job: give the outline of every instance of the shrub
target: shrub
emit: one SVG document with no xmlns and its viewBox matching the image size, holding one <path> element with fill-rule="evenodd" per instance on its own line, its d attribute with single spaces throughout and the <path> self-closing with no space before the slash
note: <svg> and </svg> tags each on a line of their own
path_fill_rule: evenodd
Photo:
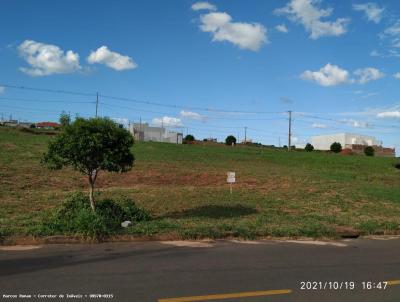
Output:
<svg viewBox="0 0 400 302">
<path fill-rule="evenodd" d="M 310 152 L 312 152 L 314 150 L 314 146 L 312 144 L 308 143 L 307 143 L 305 147 L 305 151 Z"/>
<path fill-rule="evenodd" d="M 11 234 L 4 229 L 0 227 L 0 245 L 4 242 L 7 236 Z"/>
<path fill-rule="evenodd" d="M 192 142 L 195 141 L 195 137 L 193 135 L 189 134 L 185 136 L 184 141 L 188 142 Z"/>
<path fill-rule="evenodd" d="M 400 169 L 400 163 L 396 163 L 395 165 L 394 163 L 394 167 L 398 169 Z"/>
<path fill-rule="evenodd" d="M 366 156 L 374 156 L 375 151 L 373 147 L 372 146 L 368 146 L 364 148 L 364 152 Z"/>
<path fill-rule="evenodd" d="M 150 214 L 146 211 L 136 206 L 136 204 L 132 201 L 128 199 L 124 199 L 119 202 L 125 214 L 126 220 L 129 220 L 133 222 L 147 221 L 151 220 L 151 218 Z"/>
<path fill-rule="evenodd" d="M 226 145 L 232 145 L 232 144 L 236 145 L 237 140 L 236 139 L 233 135 L 230 135 L 226 137 L 225 141 Z"/>
<path fill-rule="evenodd" d="M 340 143 L 339 142 L 335 142 L 331 144 L 330 149 L 332 152 L 336 153 L 340 153 L 342 151 L 342 147 Z"/>
<path fill-rule="evenodd" d="M 81 193 L 75 193 L 68 198 L 61 206 L 51 211 L 38 228 L 32 230 L 33 233 L 43 235 L 63 234 L 70 235 L 81 235 L 87 237 L 95 238 L 99 239 L 118 232 L 121 228 L 121 222 L 128 220 L 133 223 L 148 220 L 150 220 L 150 215 L 144 210 L 137 207 L 133 201 L 127 199 L 116 201 L 109 199 L 99 200 L 95 212 L 91 209 L 88 196 Z"/>
</svg>

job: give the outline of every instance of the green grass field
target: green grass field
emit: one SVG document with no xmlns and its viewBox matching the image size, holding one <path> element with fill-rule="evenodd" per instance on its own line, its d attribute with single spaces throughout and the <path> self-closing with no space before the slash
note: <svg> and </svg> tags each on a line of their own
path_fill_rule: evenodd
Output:
<svg viewBox="0 0 400 302">
<path fill-rule="evenodd" d="M 140 206 L 148 210 L 155 218 L 151 221 L 139 223 L 122 232 L 139 236 L 153 236 L 165 238 L 213 238 L 232 237 L 253 238 L 269 236 L 286 237 L 308 236 L 313 237 L 335 237 L 343 231 L 358 231 L 362 234 L 398 234 L 400 230 L 400 171 L 393 167 L 396 159 L 359 156 L 348 156 L 324 153 L 291 152 L 260 147 L 229 147 L 221 145 L 180 145 L 157 143 L 137 143 L 133 149 L 136 159 L 134 170 L 124 174 L 100 173 L 97 185 L 97 194 L 103 197 L 127 196 L 133 199 Z M 51 171 L 40 165 L 40 158 L 52 136 L 43 134 L 37 135 L 13 129 L 0 128 L 0 233 L 12 235 L 28 235 L 30 229 L 41 220 L 46 211 L 60 204 L 68 193 L 87 189 L 86 178 L 71 170 Z M 226 181 L 226 171 L 235 171 L 237 180 L 231 196 Z"/>
</svg>

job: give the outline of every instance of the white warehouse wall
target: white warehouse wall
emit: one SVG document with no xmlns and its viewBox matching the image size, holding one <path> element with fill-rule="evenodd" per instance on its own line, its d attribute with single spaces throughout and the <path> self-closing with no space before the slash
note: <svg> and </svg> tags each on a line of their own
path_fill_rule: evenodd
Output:
<svg viewBox="0 0 400 302">
<path fill-rule="evenodd" d="M 315 136 L 311 137 L 311 143 L 316 150 L 330 150 L 331 143 L 338 142 L 341 144 L 343 148 L 347 145 L 357 144 L 358 145 L 370 145 L 368 146 L 377 145 L 378 147 L 382 143 L 374 138 L 376 137 L 355 134 L 345 133 L 338 133 L 336 134 L 325 135 Z"/>
</svg>

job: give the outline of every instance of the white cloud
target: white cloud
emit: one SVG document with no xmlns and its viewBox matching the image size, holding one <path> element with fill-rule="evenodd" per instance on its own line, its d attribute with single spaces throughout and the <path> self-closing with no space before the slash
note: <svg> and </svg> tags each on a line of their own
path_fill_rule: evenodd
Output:
<svg viewBox="0 0 400 302">
<path fill-rule="evenodd" d="M 28 68 L 21 66 L 20 70 L 25 73 L 32 76 L 44 76 L 54 74 L 59 74 L 72 73 L 81 69 L 79 62 L 79 55 L 71 50 L 65 52 L 57 46 L 38 42 L 31 40 L 26 40 L 18 46 L 19 55 L 32 67 Z"/>
<path fill-rule="evenodd" d="M 5 91 L 5 87 L 1 86 L 0 87 L 0 94 L 4 93 Z"/>
<path fill-rule="evenodd" d="M 320 86 L 333 86 L 350 83 L 351 81 L 349 77 L 349 72 L 335 65 L 328 63 L 318 71 L 313 71 L 307 70 L 301 74 L 300 78 L 304 80 L 308 80 L 317 82 Z"/>
<path fill-rule="evenodd" d="M 103 64 L 113 69 L 118 71 L 137 68 L 137 64 L 129 56 L 125 56 L 120 54 L 116 52 L 110 51 L 107 46 L 101 46 L 95 51 L 91 52 L 87 59 L 90 64 L 94 64 L 96 63 Z"/>
<path fill-rule="evenodd" d="M 400 80 L 400 72 L 396 72 L 398 73 L 393 74 L 393 77 L 399 80 Z"/>
<path fill-rule="evenodd" d="M 400 111 L 387 111 L 385 112 L 381 112 L 377 114 L 377 117 L 380 118 L 400 118 Z"/>
<path fill-rule="evenodd" d="M 313 123 L 312 126 L 314 128 L 324 129 L 327 128 L 327 125 L 318 123 Z"/>
<path fill-rule="evenodd" d="M 282 24 L 275 26 L 275 29 L 280 32 L 284 33 L 288 33 L 288 30 L 285 24 Z"/>
<path fill-rule="evenodd" d="M 391 36 L 399 36 L 400 34 L 400 21 L 397 21 L 396 23 L 385 29 L 384 34 Z"/>
<path fill-rule="evenodd" d="M 182 126 L 182 122 L 181 119 L 172 117 L 165 116 L 161 118 L 155 118 L 152 120 L 152 124 L 156 126 L 171 127 L 177 127 Z"/>
<path fill-rule="evenodd" d="M 275 10 L 275 14 L 280 15 L 287 15 L 290 20 L 302 24 L 310 34 L 310 39 L 317 39 L 324 36 L 339 36 L 345 34 L 347 31 L 347 26 L 350 21 L 350 18 L 339 18 L 334 21 L 323 21 L 320 19 L 328 17 L 332 14 L 332 8 L 322 9 L 317 7 L 321 0 L 291 0 L 285 7 Z"/>
<path fill-rule="evenodd" d="M 375 68 L 370 67 L 357 69 L 352 73 L 355 75 L 355 79 L 350 78 L 348 71 L 339 67 L 335 65 L 328 63 L 318 71 L 313 71 L 307 70 L 300 75 L 300 79 L 313 81 L 317 83 L 322 86 L 337 86 L 337 85 L 354 83 L 365 84 L 371 81 L 377 80 L 385 76 L 385 74 L 379 70 Z M 376 95 L 374 94 L 369 96 Z"/>
<path fill-rule="evenodd" d="M 391 47 L 398 48 L 400 48 L 400 20 L 397 21 L 389 27 L 387 28 L 386 28 L 382 34 L 379 36 L 383 39 L 389 39 L 391 44 Z"/>
<path fill-rule="evenodd" d="M 202 10 L 206 10 L 215 11 L 217 9 L 216 6 L 208 2 L 195 2 L 191 7 L 192 10 L 197 11 Z"/>
<path fill-rule="evenodd" d="M 267 35 L 267 29 L 262 25 L 258 23 L 252 23 L 232 22 L 232 17 L 228 14 L 224 12 L 211 12 L 200 17 L 201 24 L 199 28 L 203 31 L 212 33 L 212 41 L 227 41 L 232 43 L 240 48 L 255 51 L 259 50 L 262 45 L 263 44 L 268 42 Z"/>
<path fill-rule="evenodd" d="M 370 52 L 370 56 L 376 57 L 380 57 L 383 55 L 376 50 L 374 50 Z"/>
<path fill-rule="evenodd" d="M 128 127 L 129 123 L 130 123 L 128 118 L 110 118 L 114 121 L 119 124 L 121 124 L 125 127 Z"/>
<path fill-rule="evenodd" d="M 353 119 L 342 119 L 341 121 L 348 124 L 349 125 L 355 128 L 373 128 L 373 124 L 372 124 L 368 122 L 355 120 Z"/>
<path fill-rule="evenodd" d="M 383 12 L 384 12 L 385 8 L 381 8 L 375 3 L 367 2 L 369 3 L 357 4 L 353 4 L 353 9 L 356 11 L 360 11 L 364 12 L 369 22 L 370 21 L 371 21 L 375 23 L 379 23 L 381 21 Z"/>
<path fill-rule="evenodd" d="M 205 120 L 205 116 L 200 115 L 200 114 L 195 112 L 187 111 L 182 110 L 180 113 L 180 116 L 183 118 L 189 119 L 196 120 L 204 121 Z"/>
<path fill-rule="evenodd" d="M 366 68 L 358 69 L 354 71 L 354 75 L 355 75 L 358 77 L 357 82 L 361 84 L 364 84 L 371 81 L 380 79 L 380 78 L 384 77 L 384 73 L 375 68 L 367 67 L 369 68 Z"/>
</svg>

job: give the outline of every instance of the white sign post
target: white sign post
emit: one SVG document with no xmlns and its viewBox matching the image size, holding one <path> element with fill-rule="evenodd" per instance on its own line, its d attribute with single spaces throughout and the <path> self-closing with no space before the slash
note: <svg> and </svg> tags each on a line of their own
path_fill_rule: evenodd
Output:
<svg viewBox="0 0 400 302">
<path fill-rule="evenodd" d="M 232 194 L 232 184 L 235 183 L 235 172 L 227 172 L 227 183 L 231 184 L 230 185 L 230 194 Z"/>
</svg>

